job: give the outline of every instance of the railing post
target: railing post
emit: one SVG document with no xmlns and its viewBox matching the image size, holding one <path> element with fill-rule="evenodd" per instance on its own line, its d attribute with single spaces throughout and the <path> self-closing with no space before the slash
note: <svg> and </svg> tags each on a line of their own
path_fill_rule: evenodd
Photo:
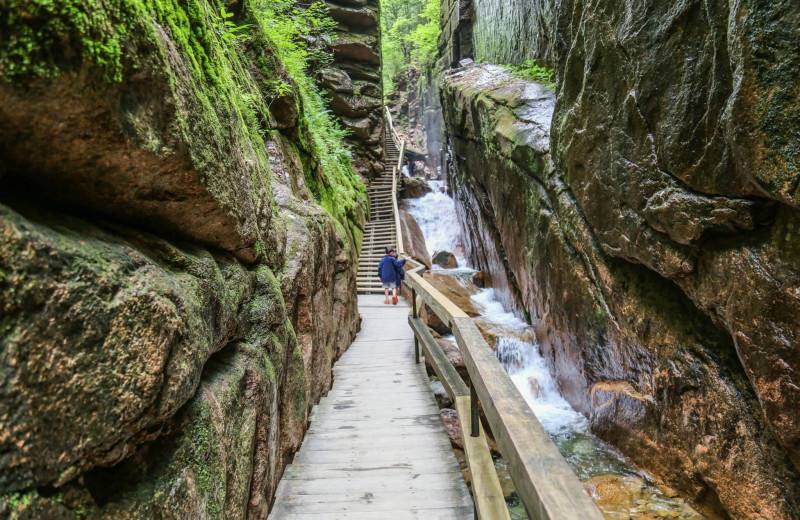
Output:
<svg viewBox="0 0 800 520">
<path fill-rule="evenodd" d="M 414 290 L 413 286 L 411 290 L 412 294 L 412 307 L 413 317 L 415 318 L 419 317 L 418 316 L 416 294 L 415 288 Z"/>
<path fill-rule="evenodd" d="M 415 361 L 417 364 L 420 363 L 420 353 L 419 340 L 415 334 L 414 340 L 415 352 Z"/>
<path fill-rule="evenodd" d="M 478 437 L 480 434 L 479 409 L 478 397 L 474 384 L 470 384 L 470 394 L 471 416 L 471 437 Z"/>
</svg>

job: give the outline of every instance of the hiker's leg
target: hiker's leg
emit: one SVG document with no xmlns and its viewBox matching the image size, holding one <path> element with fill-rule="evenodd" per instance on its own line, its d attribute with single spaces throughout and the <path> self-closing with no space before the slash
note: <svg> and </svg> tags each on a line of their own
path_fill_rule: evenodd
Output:
<svg viewBox="0 0 800 520">
<path fill-rule="evenodd" d="M 388 304 L 390 300 L 389 299 L 389 289 L 387 288 L 384 289 L 385 295 L 385 304 Z"/>
</svg>

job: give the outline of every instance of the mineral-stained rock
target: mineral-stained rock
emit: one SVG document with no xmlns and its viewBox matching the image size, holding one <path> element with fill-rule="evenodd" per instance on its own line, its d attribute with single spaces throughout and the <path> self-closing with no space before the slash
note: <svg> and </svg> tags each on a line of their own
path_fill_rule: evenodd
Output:
<svg viewBox="0 0 800 520">
<path fill-rule="evenodd" d="M 439 251 L 434 253 L 432 259 L 432 263 L 447 269 L 454 268 L 458 267 L 458 263 L 454 254 L 448 251 Z"/>
<path fill-rule="evenodd" d="M 253 261 L 263 252 L 278 250 L 273 232 L 268 159 L 261 144 L 238 123 L 241 110 L 228 99 L 193 81 L 193 72 L 167 32 L 153 21 L 136 25 L 128 36 L 135 51 L 136 72 L 121 82 L 96 82 L 87 63 L 83 73 L 66 73 L 52 80 L 33 80 L 22 86 L 12 82 L 0 83 L 0 170 L 6 171 L 4 189 L 20 189 L 84 211 L 99 213 L 159 232 L 169 232 L 197 242 L 230 251 L 242 260 Z M 29 23 L 47 23 L 47 10 L 39 10 Z"/>
<path fill-rule="evenodd" d="M 594 9 L 572 10 L 579 2 L 562 3 L 563 13 L 582 13 L 585 23 L 558 26 L 565 32 L 580 26 L 582 31 L 563 39 L 572 43 L 563 61 L 558 102 L 546 88 L 511 77 L 495 66 L 474 66 L 451 74 L 444 83 L 442 103 L 457 174 L 451 180 L 471 262 L 489 275 L 492 286 L 506 303 L 528 311 L 539 345 L 569 402 L 588 417 L 594 431 L 714 515 L 724 510 L 733 518 L 791 519 L 800 511 L 800 478 L 788 455 L 795 454 L 797 358 L 799 304 L 798 251 L 792 237 L 800 222 L 795 208 L 781 201 L 791 189 L 766 194 L 746 182 L 745 165 L 760 160 L 760 172 L 777 172 L 777 163 L 792 167 L 769 147 L 770 137 L 759 144 L 743 136 L 751 113 L 741 122 L 729 117 L 725 109 L 746 100 L 737 93 L 731 106 L 712 96 L 677 96 L 675 77 L 685 92 L 695 92 L 694 67 L 700 66 L 666 44 L 702 40 L 711 33 L 688 31 L 693 25 L 661 4 L 614 17 Z M 772 12 L 786 15 L 769 19 L 778 32 L 799 10 L 779 2 L 745 9 L 734 25 L 735 34 L 749 34 L 751 24 Z M 750 147 L 750 158 L 740 166 L 727 159 L 735 152 L 720 134 Z M 781 86 L 773 102 L 791 112 L 797 101 Z M 748 81 L 767 81 L 756 64 L 746 61 Z M 616 25 L 622 33 L 606 30 L 631 16 L 642 23 Z M 549 136 L 553 108 L 554 149 L 551 163 Z M 670 19 L 671 36 L 655 31 Z M 730 76 L 711 75 L 702 81 L 729 81 Z M 621 70 L 630 70 L 635 84 L 621 79 Z M 712 104 L 689 110 L 690 99 Z M 704 22 L 715 28 L 728 14 Z M 737 51 L 763 44 L 761 36 Z M 610 11 L 626 11 L 622 3 L 611 3 Z M 713 54 L 698 51 L 708 67 Z M 677 104 L 656 93 L 670 91 Z M 791 127 L 771 126 L 777 136 Z M 624 32 L 631 39 L 623 44 L 615 39 Z M 688 75 L 664 73 L 685 67 Z"/>
<path fill-rule="evenodd" d="M 407 255 L 421 263 L 430 269 L 431 265 L 430 255 L 426 247 L 425 238 L 418 224 L 412 215 L 404 210 L 400 210 L 400 220 L 405 250 Z"/>
</svg>

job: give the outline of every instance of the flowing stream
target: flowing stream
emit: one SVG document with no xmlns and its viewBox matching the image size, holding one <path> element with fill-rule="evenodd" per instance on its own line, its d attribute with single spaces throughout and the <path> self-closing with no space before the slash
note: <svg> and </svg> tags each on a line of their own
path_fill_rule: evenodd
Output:
<svg viewBox="0 0 800 520">
<path fill-rule="evenodd" d="M 585 417 L 573 409 L 560 393 L 558 387 L 536 345 L 530 326 L 504 307 L 495 296 L 494 289 L 479 289 L 472 284 L 472 276 L 476 271 L 467 265 L 467 259 L 457 257 L 459 269 L 443 269 L 434 265 L 435 272 L 452 276 L 471 293 L 471 304 L 482 313 L 480 318 L 490 325 L 496 325 L 499 332 L 494 352 L 519 390 L 578 477 L 583 481 L 588 491 L 606 518 L 613 520 L 672 518 L 699 520 L 705 518 L 673 493 L 659 489 L 648 474 L 636 468 L 614 447 L 591 434 Z M 427 249 L 431 253 L 442 250 L 457 252 L 460 232 L 453 199 L 446 194 L 443 181 L 429 181 L 434 191 L 421 198 L 402 201 L 404 207 L 417 221 L 424 235 Z M 513 519 L 528 518 L 515 493 L 506 498 Z M 498 474 L 504 474 L 504 461 L 497 459 Z M 455 343 L 452 337 L 443 338 Z"/>
</svg>

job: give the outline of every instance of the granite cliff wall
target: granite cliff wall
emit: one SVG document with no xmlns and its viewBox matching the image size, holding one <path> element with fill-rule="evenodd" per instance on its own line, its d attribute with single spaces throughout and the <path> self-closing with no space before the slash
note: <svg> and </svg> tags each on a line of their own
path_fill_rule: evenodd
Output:
<svg viewBox="0 0 800 520">
<path fill-rule="evenodd" d="M 59 8 L 33 1 L 0 5 L 0 384 L 0 516 L 19 518 L 265 518 L 282 469 L 303 438 L 309 409 L 330 386 L 332 362 L 352 342 L 358 323 L 354 262 L 363 228 L 365 196 L 360 178 L 344 164 L 332 170 L 310 136 L 304 105 L 293 91 L 272 104 L 267 85 L 285 74 L 265 36 L 254 27 L 246 43 L 226 41 L 218 12 L 230 6 L 240 24 L 248 22 L 247 6 L 204 1 L 181 4 L 141 1 L 111 8 L 107 3 L 68 2 Z M 317 203 L 313 186 L 325 186 L 338 192 L 336 218 Z"/>
<path fill-rule="evenodd" d="M 441 90 L 460 216 L 476 263 L 537 328 L 537 338 L 568 400 L 590 418 L 595 431 L 709 510 L 736 518 L 797 518 L 800 514 L 798 476 L 800 329 L 795 318 L 800 311 L 797 188 L 800 183 L 796 122 L 800 106 L 800 84 L 792 73 L 800 63 L 799 7 L 793 2 L 669 2 L 657 4 L 598 3 L 575 0 L 557 4 L 472 2 L 471 33 L 476 54 L 503 62 L 517 62 L 517 51 L 556 66 L 557 89 L 554 95 L 510 77 L 497 68 L 475 67 L 450 75 Z M 480 26 L 499 26 L 511 15 L 535 36 L 504 52 L 483 50 Z"/>
<path fill-rule="evenodd" d="M 329 9 L 330 16 L 339 24 L 328 43 L 335 59 L 320 71 L 321 83 L 329 94 L 331 110 L 339 117 L 344 127 L 352 132 L 347 140 L 353 151 L 355 169 L 365 178 L 372 178 L 383 173 L 383 100 L 380 58 L 380 8 L 378 0 L 334 0 L 325 2 Z"/>
</svg>

